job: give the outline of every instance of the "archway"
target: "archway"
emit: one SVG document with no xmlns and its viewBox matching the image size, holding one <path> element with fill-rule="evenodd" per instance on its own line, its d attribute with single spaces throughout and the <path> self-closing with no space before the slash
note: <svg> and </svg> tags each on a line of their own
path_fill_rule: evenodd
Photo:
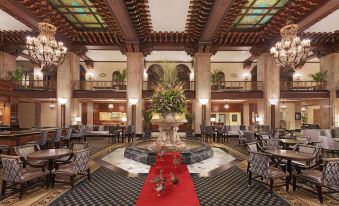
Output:
<svg viewBox="0 0 339 206">
<path fill-rule="evenodd" d="M 148 77 L 147 86 L 147 90 L 152 90 L 154 85 L 159 81 L 159 72 L 163 72 L 163 70 L 161 66 L 162 65 L 157 64 L 153 64 L 148 68 L 147 73 Z"/>
<path fill-rule="evenodd" d="M 184 89 L 189 90 L 190 88 L 190 74 L 191 72 L 188 66 L 184 64 L 180 64 L 176 66 L 176 71 L 177 69 L 179 79 L 184 85 Z"/>
</svg>

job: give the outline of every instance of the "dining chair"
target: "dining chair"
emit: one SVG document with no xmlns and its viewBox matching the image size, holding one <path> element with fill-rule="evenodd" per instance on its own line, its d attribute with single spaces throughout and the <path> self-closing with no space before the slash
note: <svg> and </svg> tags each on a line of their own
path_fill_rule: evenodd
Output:
<svg viewBox="0 0 339 206">
<path fill-rule="evenodd" d="M 134 136 L 135 135 L 134 130 L 134 126 L 130 125 L 128 127 L 127 125 L 126 131 L 124 135 L 127 139 L 128 143 L 131 141 L 133 142 Z"/>
<path fill-rule="evenodd" d="M 269 180 L 270 184 L 269 183 L 270 188 L 270 192 L 272 195 L 274 185 L 274 181 L 277 179 L 281 179 L 285 178 L 286 191 L 287 190 L 288 192 L 289 187 L 289 183 L 288 178 L 286 178 L 288 175 L 280 169 L 272 166 L 270 166 L 270 160 L 272 159 L 270 155 L 266 153 L 254 152 L 250 152 L 251 162 L 249 170 L 248 184 L 250 187 L 251 183 L 251 180 L 256 178 L 259 177 Z"/>
<path fill-rule="evenodd" d="M 58 167 L 51 173 L 54 175 L 52 185 L 54 185 L 55 181 L 55 175 L 65 175 L 70 177 L 70 182 L 72 189 L 74 188 L 74 184 L 76 176 L 79 175 L 87 175 L 88 180 L 90 181 L 91 179 L 90 173 L 90 169 L 88 166 L 89 159 L 90 155 L 90 148 L 87 148 L 82 150 L 76 151 L 73 152 L 74 157 L 74 161 L 71 162 L 67 161 L 58 164 Z"/>
<path fill-rule="evenodd" d="M 112 125 L 113 126 L 109 126 L 108 131 L 109 131 L 109 135 L 108 140 L 109 141 L 113 142 L 113 139 L 115 143 L 117 139 L 117 142 L 119 142 L 120 133 L 116 127 Z"/>
<path fill-rule="evenodd" d="M 205 141 L 205 135 L 204 126 L 202 125 L 200 125 L 201 139 L 203 141 Z"/>
<path fill-rule="evenodd" d="M 71 136 L 73 131 L 73 128 L 68 128 L 67 132 L 65 136 L 62 136 L 63 141 L 64 145 L 66 145 L 67 148 L 69 148 L 71 140 Z"/>
<path fill-rule="evenodd" d="M 38 168 L 31 168 L 33 167 L 25 168 L 21 168 L 20 165 L 20 156 L 19 156 L 0 155 L 3 167 L 2 186 L 1 192 L 1 196 L 4 197 L 5 196 L 6 190 L 9 186 L 6 184 L 13 184 L 10 186 L 15 187 L 18 183 L 20 186 L 20 190 L 19 199 L 21 199 L 23 195 L 25 188 L 26 187 L 30 185 L 30 184 L 25 185 L 29 181 L 34 179 L 43 178 L 48 179 L 44 177 L 49 173 L 46 173 L 42 170 Z"/>
<path fill-rule="evenodd" d="M 57 129 L 55 133 L 54 142 L 54 147 L 55 149 L 59 149 L 60 147 L 60 142 L 62 131 L 62 129 Z"/>
<path fill-rule="evenodd" d="M 222 136 L 222 141 L 225 142 L 226 142 L 226 139 L 228 142 L 228 135 L 230 128 L 229 126 L 225 125 L 222 127 L 222 134 L 221 138 Z"/>
<path fill-rule="evenodd" d="M 83 137 L 85 140 L 86 127 L 84 126 L 82 126 L 79 130 L 77 134 L 73 135 L 71 135 L 71 139 L 72 138 L 78 139 L 79 143 Z"/>
<path fill-rule="evenodd" d="M 43 150 L 47 149 L 47 143 L 46 145 L 47 141 L 48 132 L 46 130 L 42 130 L 40 134 L 40 138 L 38 143 L 41 149 Z"/>
<path fill-rule="evenodd" d="M 28 163 L 27 156 L 30 154 L 40 150 L 40 146 L 37 144 L 26 144 L 28 145 L 24 145 L 13 147 L 14 151 L 16 155 L 22 157 L 20 160 L 20 164 L 24 165 L 23 166 L 23 168 L 27 168 L 26 167 Z M 34 165 L 42 167 L 47 163 L 46 161 L 36 160 L 32 161 L 29 162 L 33 165 Z"/>
<path fill-rule="evenodd" d="M 296 151 L 307 154 L 312 155 L 313 159 L 312 161 L 292 161 L 292 165 L 297 166 L 295 165 L 304 166 L 308 166 L 315 165 L 316 163 L 320 158 L 319 154 L 320 152 L 320 148 L 316 146 L 303 144 L 297 144 L 294 149 Z"/>
<path fill-rule="evenodd" d="M 70 149 L 74 152 L 82 150 L 88 148 L 89 143 L 87 142 L 79 142 L 75 143 L 71 143 Z"/>
<path fill-rule="evenodd" d="M 253 142 L 251 143 L 247 143 L 246 146 L 249 153 L 250 155 L 250 152 L 258 152 L 258 146 L 257 142 Z M 249 158 L 247 166 L 247 173 L 249 172 L 251 161 L 251 156 L 249 156 Z"/>
<path fill-rule="evenodd" d="M 339 193 L 338 189 L 339 185 L 339 158 L 327 158 L 320 161 L 320 163 L 314 166 L 310 167 L 299 167 L 296 173 L 293 174 L 293 191 L 295 191 L 297 187 L 297 181 L 306 182 L 313 184 L 316 188 L 319 201 L 323 204 L 323 194 L 328 193 Z M 303 188 L 300 184 L 298 187 L 314 192 L 308 188 Z M 318 168 L 320 165 L 324 165 L 322 171 Z M 323 187 L 327 188 L 329 190 L 324 193 Z"/>
<path fill-rule="evenodd" d="M 262 148 L 266 150 L 274 150 L 281 149 L 280 142 L 280 140 L 274 139 L 267 139 L 263 141 L 263 145 Z"/>
<path fill-rule="evenodd" d="M 215 139 L 215 131 L 214 131 L 212 126 L 205 126 L 204 129 L 205 137 L 205 141 L 208 142 L 208 139 L 211 138 L 212 138 L 213 143 Z"/>
</svg>

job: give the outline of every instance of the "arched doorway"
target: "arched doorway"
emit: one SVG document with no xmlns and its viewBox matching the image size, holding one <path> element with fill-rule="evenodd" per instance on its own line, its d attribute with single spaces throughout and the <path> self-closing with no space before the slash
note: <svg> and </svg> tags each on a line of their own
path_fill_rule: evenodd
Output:
<svg viewBox="0 0 339 206">
<path fill-rule="evenodd" d="M 190 74 L 191 72 L 188 66 L 184 64 L 180 64 L 176 66 L 176 71 L 177 69 L 179 79 L 184 85 L 184 89 L 189 90 L 190 90 Z"/>
<path fill-rule="evenodd" d="M 157 64 L 153 64 L 148 68 L 147 72 L 148 76 L 147 86 L 147 90 L 152 90 L 154 85 L 158 82 L 159 78 L 159 72 L 163 72 L 163 70 L 161 66 L 162 65 Z"/>
</svg>

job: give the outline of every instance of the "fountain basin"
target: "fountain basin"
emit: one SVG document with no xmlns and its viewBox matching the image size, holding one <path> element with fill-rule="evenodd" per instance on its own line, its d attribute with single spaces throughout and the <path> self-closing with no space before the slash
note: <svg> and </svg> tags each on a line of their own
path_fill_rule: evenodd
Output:
<svg viewBox="0 0 339 206">
<path fill-rule="evenodd" d="M 124 152 L 124 157 L 130 159 L 140 162 L 144 164 L 151 165 L 155 164 L 156 156 L 157 152 L 152 149 L 152 145 L 157 141 L 154 139 L 150 140 L 147 140 L 135 142 L 128 145 Z M 203 142 L 195 140 L 182 140 L 185 144 L 185 150 L 181 151 L 181 162 L 185 164 L 193 164 L 204 160 L 213 157 L 213 151 L 211 147 L 207 144 Z"/>
</svg>

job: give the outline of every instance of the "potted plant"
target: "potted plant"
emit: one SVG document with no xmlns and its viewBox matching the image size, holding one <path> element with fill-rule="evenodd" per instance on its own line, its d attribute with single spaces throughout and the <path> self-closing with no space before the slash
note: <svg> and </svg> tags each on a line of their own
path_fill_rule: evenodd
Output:
<svg viewBox="0 0 339 206">
<path fill-rule="evenodd" d="M 153 114 L 151 110 L 148 110 L 144 112 L 144 137 L 147 138 L 151 137 L 151 131 L 152 133 L 151 124 L 151 120 L 153 116 Z"/>
<path fill-rule="evenodd" d="M 221 79 L 220 74 L 219 72 L 221 71 L 216 69 L 212 71 L 211 77 L 212 85 L 211 89 L 214 90 L 218 90 L 219 88 L 219 84 Z"/>
<path fill-rule="evenodd" d="M 310 74 L 310 75 L 314 81 L 318 82 L 317 83 L 315 87 L 317 89 L 325 89 L 321 87 L 325 86 L 323 84 L 323 82 L 327 81 L 326 80 L 326 77 L 327 71 L 321 72 L 323 71 L 320 71 L 313 74 Z"/>
<path fill-rule="evenodd" d="M 186 137 L 192 137 L 193 135 L 193 122 L 195 118 L 195 117 L 194 113 L 188 112 L 186 112 L 185 117 L 187 121 Z"/>
<path fill-rule="evenodd" d="M 16 68 L 15 70 L 10 72 L 9 74 L 10 78 L 10 80 L 17 81 L 18 81 L 22 80 L 23 76 L 23 72 L 20 68 Z"/>
<path fill-rule="evenodd" d="M 127 72 L 126 69 L 122 69 L 124 70 L 119 70 L 115 78 L 115 82 L 116 80 L 118 87 L 119 85 L 119 90 L 126 90 L 126 84 L 124 84 L 124 82 L 127 76 Z"/>
</svg>

